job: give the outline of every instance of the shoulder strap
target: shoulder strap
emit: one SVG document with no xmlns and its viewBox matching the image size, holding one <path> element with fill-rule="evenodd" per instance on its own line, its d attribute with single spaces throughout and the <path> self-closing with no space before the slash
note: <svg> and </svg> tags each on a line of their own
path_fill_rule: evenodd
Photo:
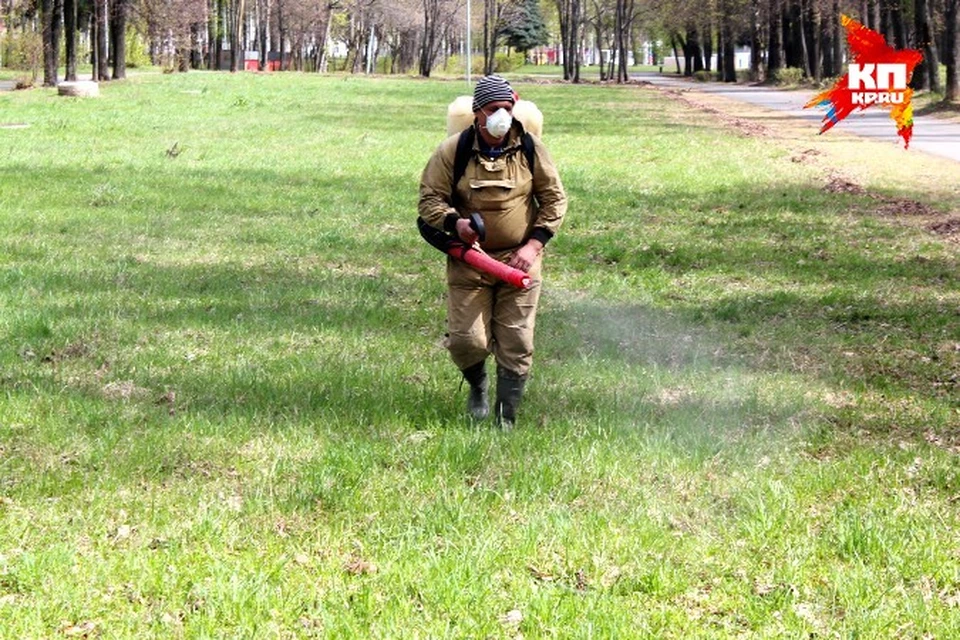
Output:
<svg viewBox="0 0 960 640">
<path fill-rule="evenodd" d="M 521 138 L 521 142 L 524 153 L 526 156 L 531 176 L 534 174 L 535 164 L 535 157 L 534 142 L 531 134 L 524 132 Z"/>
<path fill-rule="evenodd" d="M 472 125 L 461 133 L 457 144 L 451 189 L 451 199 L 456 200 L 456 187 L 459 181 L 463 176 L 472 154 L 472 149 L 475 137 L 475 131 Z"/>
</svg>

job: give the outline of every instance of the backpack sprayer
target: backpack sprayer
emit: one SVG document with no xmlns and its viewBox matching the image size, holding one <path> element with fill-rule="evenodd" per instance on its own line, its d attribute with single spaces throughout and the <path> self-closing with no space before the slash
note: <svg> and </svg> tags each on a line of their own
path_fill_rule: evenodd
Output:
<svg viewBox="0 0 960 640">
<path fill-rule="evenodd" d="M 417 223 L 420 234 L 431 246 L 519 289 L 528 289 L 533 281 L 527 273 L 493 259 L 481 249 L 478 244 L 468 245 L 457 237 L 434 228 L 418 216 Z M 468 135 L 468 128 L 472 125 L 474 116 L 471 108 L 472 96 L 461 96 L 448 106 L 447 129 L 448 136 L 462 131 L 455 162 L 453 190 L 469 159 L 467 153 L 473 142 L 472 132 Z M 542 133 L 543 116 L 534 103 L 520 99 L 514 106 L 513 116 L 523 124 L 525 130 L 539 137 Z M 479 213 L 473 212 L 469 218 L 471 227 L 478 235 L 480 243 L 485 240 L 485 226 Z M 533 142 L 526 133 L 523 141 L 523 149 L 528 158 L 528 165 L 533 169 Z"/>
</svg>

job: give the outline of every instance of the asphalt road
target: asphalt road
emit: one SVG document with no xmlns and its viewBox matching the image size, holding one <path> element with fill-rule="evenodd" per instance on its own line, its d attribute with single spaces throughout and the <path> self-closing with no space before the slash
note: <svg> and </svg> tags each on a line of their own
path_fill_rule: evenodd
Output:
<svg viewBox="0 0 960 640">
<path fill-rule="evenodd" d="M 810 122 L 811 131 L 817 132 L 826 110 L 817 108 L 803 109 L 804 105 L 816 94 L 812 91 L 786 91 L 773 88 L 710 82 L 698 82 L 652 73 L 640 73 L 632 77 L 660 86 L 712 93 L 787 114 Z M 908 151 L 921 151 L 960 162 L 960 123 L 949 122 L 930 116 L 915 116 L 913 134 Z M 902 148 L 903 144 L 896 132 L 896 126 L 889 116 L 889 112 L 879 108 L 872 108 L 865 111 L 852 114 L 823 135 L 829 136 L 832 131 L 843 131 L 874 140 L 885 141 Z"/>
</svg>

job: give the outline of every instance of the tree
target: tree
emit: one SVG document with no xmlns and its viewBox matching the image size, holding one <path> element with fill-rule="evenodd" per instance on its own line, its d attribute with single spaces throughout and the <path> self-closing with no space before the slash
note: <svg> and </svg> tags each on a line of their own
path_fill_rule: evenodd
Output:
<svg viewBox="0 0 960 640">
<path fill-rule="evenodd" d="M 110 8 L 110 43 L 113 56 L 113 80 L 124 79 L 126 70 L 126 31 L 128 4 L 130 0 L 112 0 Z"/>
<path fill-rule="evenodd" d="M 58 78 L 59 42 L 61 27 L 62 0 L 42 0 L 41 5 L 43 52 L 44 66 L 44 74 L 43 85 L 48 86 L 56 86 Z"/>
<path fill-rule="evenodd" d="M 955 102 L 960 101 L 960 65 L 960 14 L 960 0 L 946 0 L 946 4 L 944 16 L 945 21 L 944 56 L 946 67 L 946 83 L 944 100 L 948 102 Z"/>
<path fill-rule="evenodd" d="M 538 46 L 545 45 L 550 41 L 540 9 L 538 0 L 519 0 L 519 2 L 509 5 L 509 9 L 506 13 L 502 32 L 504 43 L 520 52 L 526 52 Z"/>
<path fill-rule="evenodd" d="M 452 28 L 456 22 L 455 16 L 459 14 L 459 4 L 454 0 L 422 0 L 423 18 L 424 16 L 419 61 L 419 74 L 424 77 L 429 77 L 438 55 L 445 36 L 450 37 Z"/>
<path fill-rule="evenodd" d="M 584 18 L 582 5 L 580 0 L 556 0 L 559 17 L 561 36 L 561 43 L 563 54 L 564 79 L 576 83 L 580 81 L 581 50 L 582 30 Z"/>
<path fill-rule="evenodd" d="M 914 89 L 929 89 L 935 91 L 940 91 L 939 70 L 939 60 L 937 48 L 931 24 L 931 14 L 929 0 L 915 0 L 914 8 L 915 32 L 915 47 L 920 49 L 923 55 L 923 61 L 916 67 L 911 84 Z"/>
<path fill-rule="evenodd" d="M 495 71 L 495 53 L 504 25 L 503 16 L 506 6 L 506 0 L 484 0 L 483 39 L 482 49 L 484 58 L 483 67 L 483 74 L 488 75 Z"/>
<path fill-rule="evenodd" d="M 64 27 L 65 33 L 66 63 L 66 81 L 77 81 L 76 37 L 77 27 L 77 5 L 76 0 L 63 0 Z"/>
</svg>

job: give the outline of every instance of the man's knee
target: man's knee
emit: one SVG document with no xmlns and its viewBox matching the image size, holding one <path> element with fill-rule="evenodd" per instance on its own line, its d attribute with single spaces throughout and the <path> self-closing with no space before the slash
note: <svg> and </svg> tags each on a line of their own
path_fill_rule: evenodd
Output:
<svg viewBox="0 0 960 640">
<path fill-rule="evenodd" d="M 507 369 L 525 375 L 528 371 L 532 363 L 534 349 L 532 329 L 522 331 L 513 331 L 502 337 L 498 337 L 496 343 L 496 355 L 498 364 Z"/>
<path fill-rule="evenodd" d="M 452 331 L 446 335 L 445 345 L 455 363 L 462 368 L 472 365 L 486 357 L 488 350 L 487 338 L 483 332 L 473 331 L 466 332 Z"/>
</svg>

